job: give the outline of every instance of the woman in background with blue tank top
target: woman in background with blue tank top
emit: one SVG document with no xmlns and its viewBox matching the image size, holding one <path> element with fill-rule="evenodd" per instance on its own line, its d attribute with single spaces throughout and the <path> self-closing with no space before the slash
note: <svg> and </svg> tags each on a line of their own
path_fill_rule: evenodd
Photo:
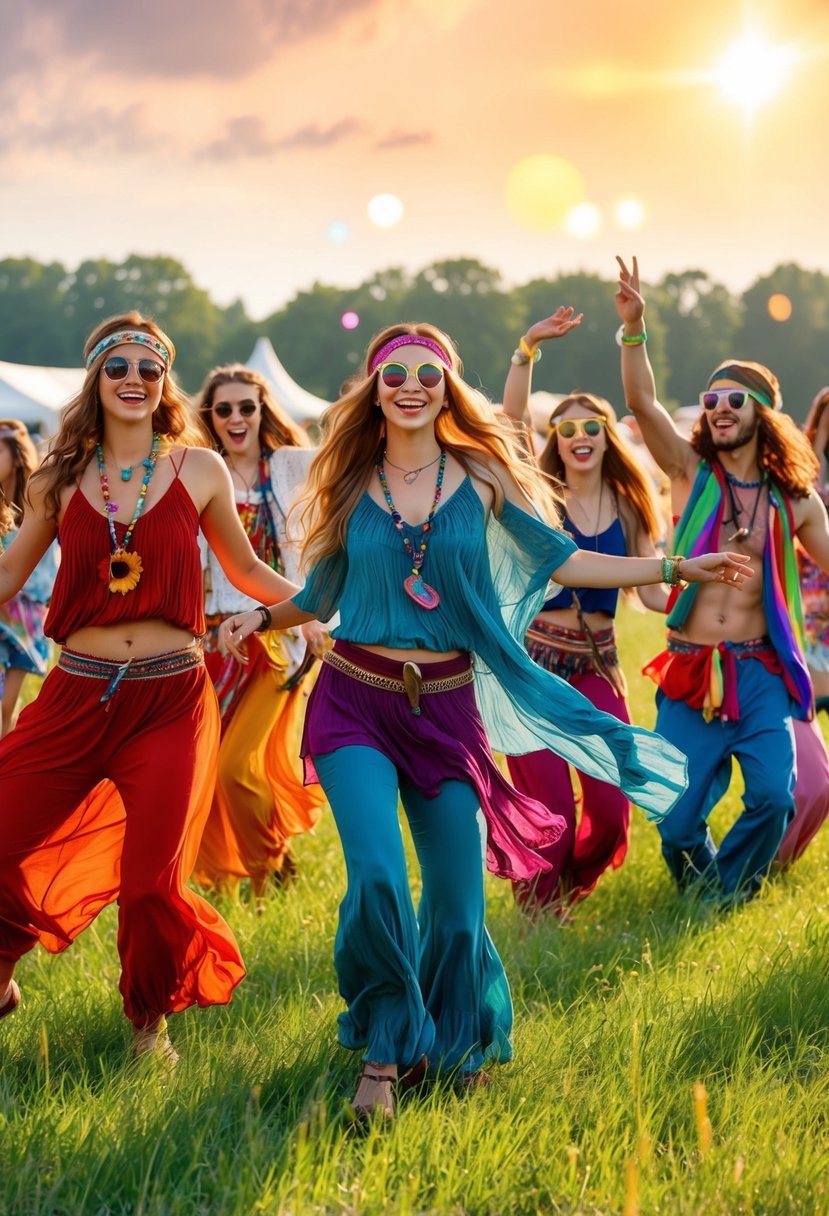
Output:
<svg viewBox="0 0 829 1216">
<path fill-rule="evenodd" d="M 549 417 L 549 438 L 537 461 L 542 471 L 561 484 L 565 502 L 565 528 L 580 549 L 613 555 L 653 556 L 665 530 L 648 477 L 627 448 L 617 428 L 615 411 L 605 399 L 583 391 L 566 395 Z M 561 914 L 592 891 L 607 867 L 620 867 L 628 849 L 630 800 L 618 786 L 579 771 L 582 814 L 578 817 L 569 764 L 551 750 L 541 750 L 507 758 L 514 785 L 565 818 L 566 829 L 556 842 L 539 850 L 554 865 L 532 880 L 514 882 L 516 899 L 528 913 L 543 908 Z M 625 677 L 619 664 L 614 625 L 618 596 L 617 588 L 553 588 L 527 632 L 526 645 L 532 659 L 579 690 L 596 707 L 629 724 Z M 512 358 L 504 392 L 504 411 L 515 423 L 528 421 L 532 366 L 541 356 L 540 342 L 564 336 L 582 321 L 572 308 L 562 308 L 529 328 Z M 661 587 L 643 586 L 638 593 L 647 607 L 664 612 L 667 595 Z"/>
<path fill-rule="evenodd" d="M 463 1088 L 487 1083 L 486 1065 L 511 1056 L 512 1005 L 504 969 L 485 927 L 480 809 L 486 825 L 486 863 L 496 875 L 528 879 L 551 864 L 538 851 L 556 840 L 565 826 L 546 806 L 512 788 L 494 761 L 491 746 L 509 755 L 551 746 L 581 768 L 618 783 L 656 818 L 668 813 L 686 784 L 685 758 L 655 735 L 596 710 L 580 693 L 530 660 L 522 641 L 553 571 L 560 583 L 600 587 L 685 580 L 712 581 L 728 569 L 739 587 L 747 566 L 724 553 L 696 559 L 620 558 L 580 550 L 560 528 L 552 487 L 522 452 L 487 400 L 465 383 L 451 339 L 428 324 L 399 324 L 383 331 L 370 344 L 364 365 L 323 417 L 323 436 L 299 505 L 307 583 L 288 600 L 233 615 L 220 628 L 220 638 L 243 661 L 242 641 L 253 631 L 341 617 L 309 701 L 302 747 L 307 780 L 319 780 L 329 800 L 343 846 L 348 877 L 335 944 L 335 968 L 346 1009 L 339 1017 L 339 1042 L 362 1053 L 364 1065 L 353 1106 L 360 1115 L 393 1116 L 396 1082 L 428 1058 L 432 1069 L 454 1073 Z M 415 915 L 398 815 L 398 795 L 408 819 L 421 871 L 422 898 Z"/>
</svg>

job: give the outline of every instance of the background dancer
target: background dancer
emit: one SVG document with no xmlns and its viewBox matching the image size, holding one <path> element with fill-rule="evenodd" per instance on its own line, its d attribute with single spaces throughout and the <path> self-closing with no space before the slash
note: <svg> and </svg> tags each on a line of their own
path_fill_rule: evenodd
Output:
<svg viewBox="0 0 829 1216">
<path fill-rule="evenodd" d="M 288 839 L 313 827 L 325 798 L 317 786 L 303 786 L 299 746 L 307 689 L 303 678 L 307 637 L 314 651 L 323 649 L 328 632 L 315 622 L 298 629 L 251 635 L 246 647 L 248 661 L 244 666 L 218 645 L 218 625 L 230 613 L 248 611 L 255 603 L 231 584 L 213 552 L 205 545 L 202 550 L 208 632 L 205 661 L 218 695 L 223 720 L 216 792 L 197 861 L 197 880 L 231 891 L 242 878 L 249 877 L 254 898 L 260 899 L 271 885 L 290 881 L 296 869 Z M 267 382 L 258 373 L 238 364 L 211 370 L 197 400 L 198 410 L 229 470 L 234 487 L 237 512 L 255 553 L 264 563 L 297 584 L 297 546 L 288 542 L 286 518 L 299 486 L 304 482 L 313 454 L 305 434 L 272 400 Z"/>
<path fill-rule="evenodd" d="M 772 863 L 794 812 L 795 758 L 792 717 L 810 718 L 814 697 L 803 654 L 803 625 L 794 542 L 795 536 L 823 569 L 829 569 L 829 532 L 825 510 L 813 488 L 818 463 L 806 438 L 782 411 L 778 380 L 768 368 L 754 362 L 727 360 L 713 371 L 701 395 L 702 413 L 688 442 L 659 402 L 646 348 L 645 307 L 635 258 L 630 271 L 621 259 L 616 306 L 623 322 L 622 375 L 627 405 L 637 417 L 650 452 L 672 480 L 677 508 L 682 510 L 673 544 L 696 555 L 727 544 L 754 559 L 759 572 L 745 596 L 734 601 L 723 587 L 689 588 L 677 597 L 668 616 L 668 648 L 645 669 L 659 686 L 656 730 L 688 752 L 690 788 L 659 826 L 665 860 L 681 889 L 701 880 L 714 898 L 753 895 Z M 739 761 L 745 783 L 744 810 L 716 849 L 706 821 L 731 781 L 732 756 Z"/>
<path fill-rule="evenodd" d="M 164 1018 L 189 1006 L 226 1002 L 245 971 L 233 935 L 211 905 L 186 887 L 213 792 L 219 723 L 215 695 L 204 667 L 199 639 L 205 630 L 198 539 L 199 523 L 233 582 L 248 594 L 271 599 L 291 586 L 255 557 L 236 514 L 229 472 L 191 420 L 187 401 L 170 376 L 175 346 L 153 321 L 131 312 L 99 324 L 84 346 L 86 377 L 78 396 L 66 407 L 49 454 L 29 482 L 26 511 L 16 541 L 0 558 L 0 602 L 18 593 L 60 528 L 62 556 L 45 630 L 64 649 L 35 701 L 21 712 L 16 726 L 0 743 L 0 1018 L 13 1010 L 21 998 L 13 973 L 17 960 L 39 941 L 52 952 L 62 951 L 106 904 L 117 898 L 120 987 L 137 1054 L 153 1051 L 175 1060 Z"/>
<path fill-rule="evenodd" d="M 324 417 L 322 444 L 312 466 L 304 502 L 306 585 L 292 600 L 269 608 L 275 629 L 340 612 L 340 623 L 310 699 L 302 747 L 309 779 L 318 778 L 328 797 L 342 841 L 349 878 L 334 949 L 340 991 L 348 1007 L 339 1020 L 340 1043 L 366 1055 L 354 1107 L 392 1116 L 394 1079 L 429 1055 L 437 1068 L 456 1070 L 464 1086 L 486 1082 L 485 1063 L 509 1058 L 512 1009 L 505 972 L 485 928 L 479 807 L 487 824 L 486 856 L 489 869 L 507 878 L 528 879 L 548 864 L 535 850 L 556 840 L 565 825 L 544 806 L 511 787 L 494 762 L 489 743 L 508 754 L 551 746 L 582 769 L 617 782 L 654 815 L 665 814 L 684 786 L 684 757 L 662 740 L 596 710 L 579 692 L 530 661 L 522 642 L 552 573 L 565 584 L 605 586 L 732 575 L 738 587 L 749 573 L 744 561 L 719 553 L 694 560 L 619 558 L 581 551 L 557 526 L 557 509 L 548 483 L 526 459 L 488 403 L 462 380 L 460 362 L 449 337 L 428 324 L 392 326 L 371 341 L 361 373 Z M 400 793 L 422 869 L 422 901 L 415 917 L 397 813 Z M 241 658 L 240 642 L 262 623 L 258 611 L 228 618 L 221 633 Z"/>
<path fill-rule="evenodd" d="M 617 430 L 615 411 L 605 399 L 577 391 L 564 398 L 551 413 L 549 439 L 538 459 L 539 468 L 563 487 L 566 529 L 581 549 L 615 555 L 656 556 L 656 542 L 663 539 L 663 524 L 650 482 Z M 618 787 L 581 773 L 581 815 L 576 823 L 576 802 L 568 763 L 550 750 L 506 758 L 514 785 L 564 817 L 567 827 L 557 842 L 538 851 L 555 865 L 528 884 L 515 884 L 516 899 L 528 910 L 545 906 L 562 913 L 569 904 L 590 894 L 606 868 L 621 866 L 627 851 L 631 803 Z M 527 632 L 526 646 L 534 661 L 568 681 L 598 708 L 630 723 L 625 677 L 619 665 L 614 626 L 618 589 L 565 588 L 548 597 Z M 582 322 L 572 308 L 560 307 L 554 314 L 530 326 L 513 355 L 504 390 L 504 413 L 518 422 L 529 423 L 529 398 L 533 365 L 541 356 L 541 343 L 566 335 Z M 664 588 L 648 585 L 639 590 L 644 605 L 663 612 L 667 599 Z"/>
<path fill-rule="evenodd" d="M 55 541 L 48 549 L 19 593 L 0 607 L 0 702 L 2 706 L 1 737 L 11 729 L 23 681 L 27 674 L 45 676 L 49 652 L 48 644 L 42 629 L 56 573 L 59 550 Z M 12 543 L 17 532 L 17 525 L 22 517 L 26 484 L 39 463 L 37 451 L 25 425 L 20 420 L 4 419 L 0 421 L 0 492 L 11 509 L 14 523 L 0 543 L 4 550 Z"/>
<path fill-rule="evenodd" d="M 797 779 L 794 794 L 796 812 L 787 829 L 777 853 L 777 861 L 785 866 L 800 857 L 829 814 L 829 757 L 817 719 L 806 721 L 794 718 Z M 803 608 L 805 639 L 804 654 L 814 689 L 816 713 L 829 709 L 829 577 L 799 545 L 797 553 Z M 822 388 L 814 398 L 803 429 L 819 462 L 815 488 L 825 508 L 829 506 L 829 465 L 826 460 L 829 442 L 829 388 Z"/>
</svg>

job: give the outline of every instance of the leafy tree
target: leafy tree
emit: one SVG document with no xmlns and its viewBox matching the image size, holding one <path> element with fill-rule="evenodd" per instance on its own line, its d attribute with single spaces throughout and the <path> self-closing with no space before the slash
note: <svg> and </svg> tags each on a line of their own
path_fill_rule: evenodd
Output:
<svg viewBox="0 0 829 1216">
<path fill-rule="evenodd" d="M 651 303 L 657 307 L 664 329 L 667 378 L 664 382 L 658 381 L 660 393 L 667 399 L 684 405 L 695 404 L 711 370 L 734 350 L 735 337 L 740 321 L 740 308 L 724 287 L 714 282 L 701 270 L 688 271 L 666 275 L 649 296 L 648 329 L 651 330 Z"/>
<path fill-rule="evenodd" d="M 70 341 L 57 322 L 62 286 L 67 277 L 66 269 L 58 261 L 44 265 L 30 258 L 0 260 L 0 359 L 27 364 L 64 366 L 78 362 L 78 355 L 72 353 Z"/>
<path fill-rule="evenodd" d="M 799 423 L 803 421 L 812 398 L 817 390 L 829 382 L 829 277 L 818 271 L 807 271 L 793 263 L 778 267 L 747 290 L 742 299 L 743 313 L 742 325 L 735 336 L 735 352 L 742 358 L 754 359 L 768 366 L 780 380 L 785 407 Z M 787 297 L 791 304 L 791 318 L 782 322 L 773 320 L 769 313 L 769 299 L 778 294 Z"/>
</svg>

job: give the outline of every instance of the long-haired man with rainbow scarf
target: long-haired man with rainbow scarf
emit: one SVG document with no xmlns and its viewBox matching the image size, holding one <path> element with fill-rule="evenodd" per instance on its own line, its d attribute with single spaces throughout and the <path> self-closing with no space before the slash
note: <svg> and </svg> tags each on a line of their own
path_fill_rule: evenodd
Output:
<svg viewBox="0 0 829 1216">
<path fill-rule="evenodd" d="M 755 892 L 771 866 L 794 810 L 796 770 L 792 718 L 810 720 L 814 711 L 812 689 L 803 654 L 803 624 L 794 541 L 795 536 L 822 569 L 829 571 L 829 529 L 826 512 L 813 487 L 818 466 L 810 445 L 791 418 L 781 413 L 782 399 L 777 377 L 760 363 L 729 359 L 716 368 L 700 396 L 703 409 L 689 440 L 682 436 L 657 398 L 653 372 L 646 352 L 644 314 L 636 258 L 630 271 L 619 258 L 620 274 L 616 303 L 622 322 L 622 376 L 627 406 L 635 416 L 650 452 L 671 480 L 675 508 L 681 512 L 673 541 L 676 552 L 692 556 L 723 548 L 750 555 L 756 574 L 736 597 L 727 586 L 688 587 L 673 594 L 668 606 L 668 648 L 644 669 L 658 684 L 656 730 L 688 754 L 690 786 L 659 828 L 665 860 L 681 889 L 700 880 L 716 895 L 744 897 Z M 733 757 L 739 761 L 745 784 L 744 809 L 716 849 L 707 824 L 708 816 L 729 787 Z"/>
</svg>

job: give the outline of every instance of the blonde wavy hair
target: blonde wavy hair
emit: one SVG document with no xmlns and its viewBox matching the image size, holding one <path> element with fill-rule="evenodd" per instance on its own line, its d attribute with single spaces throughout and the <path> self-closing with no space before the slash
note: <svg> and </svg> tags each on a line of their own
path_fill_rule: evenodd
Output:
<svg viewBox="0 0 829 1216">
<path fill-rule="evenodd" d="M 538 459 L 542 470 L 562 483 L 566 482 L 566 469 L 559 453 L 557 431 L 552 427 L 569 408 L 579 405 L 605 420 L 606 448 L 601 465 L 601 475 L 604 482 L 610 486 L 617 502 L 629 505 L 638 524 L 655 543 L 663 538 L 665 527 L 650 479 L 638 463 L 619 431 L 615 410 L 607 400 L 590 393 L 577 390 L 563 398 L 553 411 L 549 420 L 551 431 L 546 444 Z M 626 537 L 630 549 L 633 544 L 634 537 Z"/>
<path fill-rule="evenodd" d="M 258 440 L 261 452 L 271 452 L 285 446 L 310 446 L 310 440 L 306 432 L 273 400 L 268 382 L 261 374 L 241 364 L 229 364 L 214 368 L 209 372 L 195 401 L 195 406 L 205 427 L 212 437 L 214 447 L 221 452 L 222 445 L 215 428 L 212 413 L 213 405 L 217 391 L 226 384 L 237 383 L 248 385 L 258 390 L 261 406 Z"/>
<path fill-rule="evenodd" d="M 37 450 L 25 424 L 17 419 L 0 419 L 0 443 L 5 443 L 11 453 L 13 470 L 14 483 L 11 495 L 7 497 L 0 487 L 0 500 L 6 507 L 11 521 L 4 530 L 7 531 L 19 521 L 22 515 L 26 488 L 29 479 L 38 467 L 39 461 Z"/>
<path fill-rule="evenodd" d="M 435 421 L 435 436 L 441 447 L 454 456 L 466 471 L 488 484 L 494 492 L 496 515 L 504 502 L 503 488 L 492 466 L 502 466 L 548 522 L 560 527 L 559 498 L 549 478 L 528 462 L 513 432 L 504 425 L 485 397 L 462 380 L 462 364 L 450 337 L 429 323 L 398 323 L 379 332 L 369 344 L 361 370 L 347 380 L 341 397 L 324 412 L 321 421 L 321 443 L 295 511 L 303 537 L 302 559 L 309 566 L 344 546 L 348 520 L 370 480 L 383 445 L 386 421 L 376 405 L 376 372 L 368 372 L 374 355 L 394 337 L 408 334 L 428 337 L 445 351 L 450 365 L 444 368 L 448 408 L 441 410 Z"/>
<path fill-rule="evenodd" d="M 51 443 L 47 454 L 32 480 L 42 489 L 47 513 L 56 517 L 60 508 L 60 494 L 66 486 L 76 483 L 103 438 L 103 414 L 98 392 L 99 377 L 103 363 L 113 354 L 112 347 L 99 355 L 87 371 L 81 390 L 63 409 L 59 431 Z M 166 447 L 177 445 L 200 447 L 211 446 L 197 414 L 193 412 L 187 396 L 170 374 L 175 356 L 175 346 L 169 337 L 154 320 L 136 311 L 109 317 L 99 324 L 87 338 L 83 352 L 84 365 L 93 348 L 105 337 L 121 330 L 141 330 L 162 342 L 170 352 L 170 363 L 163 378 L 161 399 L 153 417 L 153 427 Z"/>
</svg>

